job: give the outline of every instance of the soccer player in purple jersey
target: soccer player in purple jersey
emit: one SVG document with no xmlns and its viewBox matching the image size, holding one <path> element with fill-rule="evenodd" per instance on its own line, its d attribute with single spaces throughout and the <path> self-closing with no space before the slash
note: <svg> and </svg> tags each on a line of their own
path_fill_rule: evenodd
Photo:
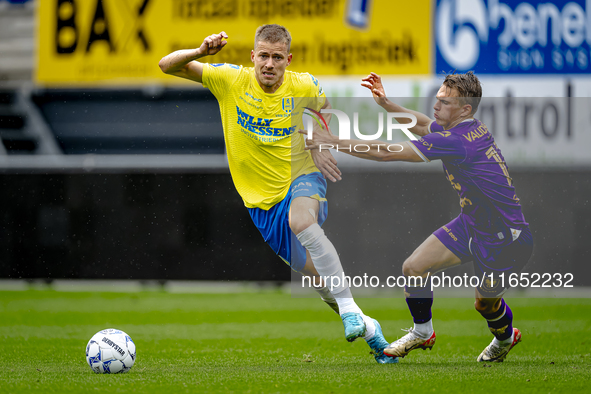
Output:
<svg viewBox="0 0 591 394">
<path fill-rule="evenodd" d="M 512 325 L 513 315 L 503 296 L 508 286 L 507 281 L 500 282 L 499 275 L 505 272 L 505 277 L 524 268 L 532 253 L 533 243 L 531 232 L 524 218 L 506 162 L 492 135 L 484 124 L 473 117 L 478 108 L 482 94 L 481 83 L 471 71 L 465 74 L 448 74 L 437 94 L 433 120 L 421 113 L 409 110 L 388 100 L 379 75 L 372 73 L 363 80 L 362 86 L 370 89 L 377 103 L 389 112 L 404 112 L 414 114 L 418 123 L 409 130 L 423 138 L 419 140 L 398 143 L 395 149 L 388 149 L 383 141 L 340 140 L 328 131 L 317 132 L 307 141 L 308 149 L 335 148 L 353 156 L 379 161 L 427 162 L 438 159 L 442 161 L 445 176 L 459 195 L 461 212 L 459 216 L 430 235 L 404 262 L 402 270 L 407 279 L 420 276 L 425 282 L 407 280 L 405 289 L 406 301 L 413 318 L 414 326 L 408 333 L 385 349 L 383 353 L 404 358 L 411 350 L 433 348 L 436 338 L 433 328 L 431 310 L 434 296 L 429 282 L 432 274 L 473 260 L 477 276 L 488 278 L 476 288 L 475 308 L 486 320 L 494 338 L 476 360 L 490 362 L 502 362 L 513 347 L 521 341 L 521 332 Z M 356 152 L 355 145 L 371 146 L 368 152 Z M 409 119 L 401 118 L 399 123 L 408 123 Z"/>
</svg>

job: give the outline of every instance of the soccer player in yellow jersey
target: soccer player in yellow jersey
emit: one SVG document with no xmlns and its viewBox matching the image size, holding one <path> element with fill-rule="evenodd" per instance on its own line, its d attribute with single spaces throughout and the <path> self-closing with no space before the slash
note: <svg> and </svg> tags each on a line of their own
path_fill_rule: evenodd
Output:
<svg viewBox="0 0 591 394">
<path fill-rule="evenodd" d="M 310 98 L 310 102 L 317 103 L 315 110 L 331 107 L 318 81 L 309 73 L 296 73 L 285 70 L 292 60 L 290 51 L 291 35 L 282 25 L 262 25 L 257 29 L 251 57 L 254 67 L 245 67 L 228 64 L 209 64 L 196 61 L 204 56 L 215 55 L 227 45 L 227 34 L 223 32 L 206 37 L 199 48 L 176 51 L 162 58 L 159 64 L 162 72 L 201 83 L 215 95 L 219 103 L 230 170 L 235 185 L 255 224 L 268 244 L 294 270 L 307 276 L 324 279 L 316 290 L 325 302 L 341 315 L 348 342 L 363 337 L 371 348 L 377 363 L 394 363 L 399 360 L 384 355 L 382 350 L 390 344 L 385 340 L 378 322 L 364 314 L 354 301 L 343 271 L 337 252 L 320 227 L 327 217 L 326 184 L 325 177 L 335 182 L 341 178 L 334 158 L 324 152 L 307 152 L 304 139 L 298 132 L 299 121 L 292 121 L 298 109 L 294 107 L 294 98 Z M 336 284 L 330 290 L 326 283 Z"/>
</svg>

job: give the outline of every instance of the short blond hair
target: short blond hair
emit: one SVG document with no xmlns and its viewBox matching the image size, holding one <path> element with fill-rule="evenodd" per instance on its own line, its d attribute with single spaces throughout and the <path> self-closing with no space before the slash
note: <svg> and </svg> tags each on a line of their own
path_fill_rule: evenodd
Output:
<svg viewBox="0 0 591 394">
<path fill-rule="evenodd" d="M 255 36 L 255 43 L 254 48 L 256 49 L 258 42 L 277 43 L 281 42 L 286 44 L 288 53 L 290 50 L 291 40 L 291 36 L 288 30 L 284 27 L 280 25 L 276 24 L 261 25 L 256 31 Z"/>
</svg>

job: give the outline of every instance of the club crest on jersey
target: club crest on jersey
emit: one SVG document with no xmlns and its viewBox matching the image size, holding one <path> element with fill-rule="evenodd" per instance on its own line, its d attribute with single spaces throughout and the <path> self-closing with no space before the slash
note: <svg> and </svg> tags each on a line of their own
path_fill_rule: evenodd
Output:
<svg viewBox="0 0 591 394">
<path fill-rule="evenodd" d="M 283 98 L 282 101 L 282 108 L 285 113 L 289 114 L 293 111 L 294 107 L 294 101 L 293 97 L 288 97 L 290 98 Z"/>
</svg>

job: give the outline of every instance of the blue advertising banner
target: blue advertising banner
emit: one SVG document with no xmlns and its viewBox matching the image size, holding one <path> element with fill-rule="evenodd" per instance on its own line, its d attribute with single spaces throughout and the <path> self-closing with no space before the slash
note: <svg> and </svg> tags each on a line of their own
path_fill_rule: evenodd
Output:
<svg viewBox="0 0 591 394">
<path fill-rule="evenodd" d="M 531 0 L 437 0 L 435 19 L 436 65 L 436 72 L 456 70 L 460 72 L 471 70 L 481 74 L 591 74 L 591 0 L 557 0 L 553 1 Z"/>
</svg>

